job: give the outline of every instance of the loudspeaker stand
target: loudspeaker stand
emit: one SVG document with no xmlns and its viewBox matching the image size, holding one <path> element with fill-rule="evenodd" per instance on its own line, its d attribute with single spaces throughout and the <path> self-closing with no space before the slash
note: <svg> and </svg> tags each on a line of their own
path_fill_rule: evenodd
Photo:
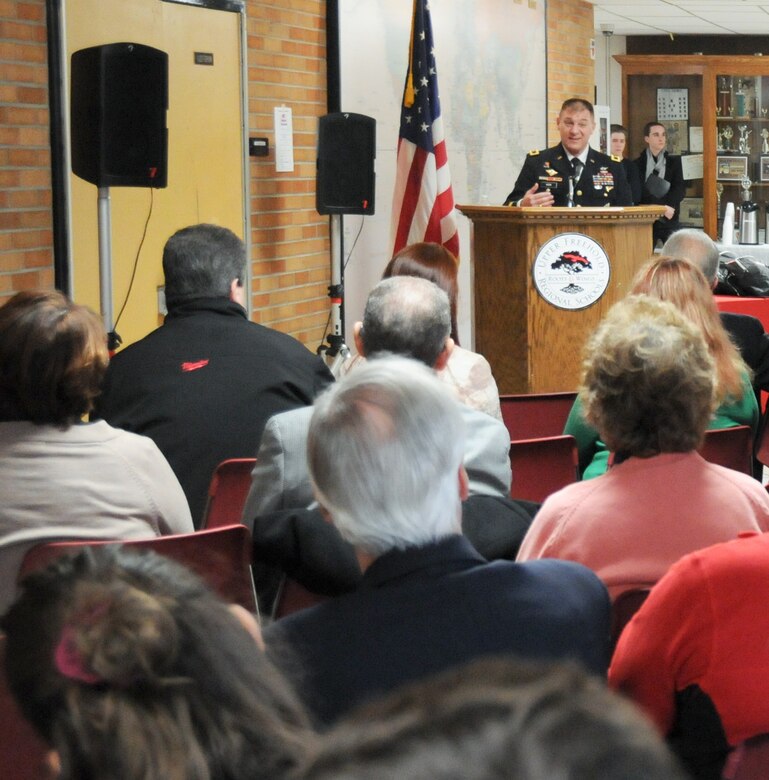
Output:
<svg viewBox="0 0 769 780">
<path fill-rule="evenodd" d="M 338 378 L 342 365 L 350 355 L 350 351 L 344 341 L 344 329 L 342 313 L 344 296 L 343 277 L 344 265 L 342 235 L 342 219 L 340 214 L 333 214 L 329 216 L 330 230 L 330 249 L 331 283 L 329 287 L 329 296 L 331 303 L 329 330 L 327 334 L 328 345 L 321 345 L 318 352 L 323 355 L 326 362 L 334 376 Z"/>
<path fill-rule="evenodd" d="M 121 338 L 113 329 L 112 276 L 111 212 L 111 205 L 109 187 L 105 186 L 99 186 L 97 200 L 98 230 L 100 305 L 104 328 L 108 335 L 108 348 L 111 355 L 121 343 Z"/>
</svg>

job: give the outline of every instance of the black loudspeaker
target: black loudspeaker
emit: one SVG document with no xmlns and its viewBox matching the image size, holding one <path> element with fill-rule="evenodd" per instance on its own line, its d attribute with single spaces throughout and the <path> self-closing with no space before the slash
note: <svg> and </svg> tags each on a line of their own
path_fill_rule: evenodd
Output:
<svg viewBox="0 0 769 780">
<path fill-rule="evenodd" d="M 321 214 L 374 214 L 375 200 L 375 120 L 368 116 L 352 113 L 332 113 L 320 117 L 319 128 L 317 166 L 316 209 Z"/>
<path fill-rule="evenodd" d="M 149 187 L 158 188 L 167 187 L 167 141 L 166 112 L 168 104 L 168 55 L 160 50 L 140 44 L 121 42 L 86 48 L 73 53 L 71 60 L 71 145 L 72 170 L 76 175 L 98 186 Z"/>
</svg>

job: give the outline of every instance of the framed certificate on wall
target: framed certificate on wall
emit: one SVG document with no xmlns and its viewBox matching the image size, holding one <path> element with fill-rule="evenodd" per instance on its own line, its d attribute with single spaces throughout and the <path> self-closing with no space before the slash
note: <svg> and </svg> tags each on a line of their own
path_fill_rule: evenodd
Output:
<svg viewBox="0 0 769 780">
<path fill-rule="evenodd" d="M 717 156 L 717 180 L 728 181 L 738 181 L 747 176 L 748 160 L 747 156 Z"/>
</svg>

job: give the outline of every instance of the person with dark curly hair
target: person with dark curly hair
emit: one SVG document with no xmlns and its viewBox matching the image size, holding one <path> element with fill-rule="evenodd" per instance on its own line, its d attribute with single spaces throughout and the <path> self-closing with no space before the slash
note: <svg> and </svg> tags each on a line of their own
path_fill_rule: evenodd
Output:
<svg viewBox="0 0 769 780">
<path fill-rule="evenodd" d="M 102 547 L 85 549 L 23 579 L 20 596 L 0 622 L 5 635 L 5 668 L 9 686 L 22 712 L 51 748 L 50 762 L 57 767 L 59 780 L 246 780 L 280 780 L 298 761 L 314 737 L 292 691 L 261 651 L 257 623 L 245 609 L 223 603 L 199 578 L 175 562 L 153 553 Z"/>
</svg>

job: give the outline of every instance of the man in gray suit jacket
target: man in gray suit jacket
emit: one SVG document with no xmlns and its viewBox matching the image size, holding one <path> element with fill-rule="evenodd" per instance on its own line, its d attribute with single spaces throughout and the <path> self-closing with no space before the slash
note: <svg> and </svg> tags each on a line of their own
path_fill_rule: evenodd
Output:
<svg viewBox="0 0 769 780">
<path fill-rule="evenodd" d="M 344 592 L 355 585 L 361 576 L 349 545 L 321 517 L 314 504 L 306 454 L 308 429 L 313 410 L 311 406 L 277 415 L 268 421 L 262 438 L 242 521 L 253 531 L 255 560 L 259 563 L 269 562 L 293 575 L 311 589 L 329 593 Z M 511 478 L 509 455 L 510 437 L 505 425 L 490 416 L 457 402 L 467 432 L 463 462 L 468 475 L 469 500 L 464 503 L 464 525 L 466 534 L 487 558 L 513 558 L 536 507 L 509 501 Z M 410 277 L 396 277 L 381 281 L 369 295 L 362 323 L 355 324 L 354 337 L 358 352 L 371 360 L 384 353 L 411 357 L 438 371 L 444 366 L 452 350 L 449 301 L 444 292 L 426 280 Z M 264 568 L 257 570 L 257 586 L 262 599 L 269 601 L 274 578 Z"/>
<path fill-rule="evenodd" d="M 445 366 L 453 348 L 453 340 L 448 336 L 450 325 L 443 332 L 443 317 L 448 311 L 448 298 L 433 283 L 411 277 L 381 281 L 372 291 L 366 305 L 363 322 L 355 323 L 354 340 L 359 354 L 372 358 L 379 352 L 413 357 L 439 372 Z M 243 515 L 243 522 L 251 528 L 255 517 L 277 510 L 311 506 L 314 498 L 306 460 L 307 433 L 313 408 L 306 407 L 274 415 L 265 426 Z M 503 423 L 464 404 L 459 405 L 468 433 L 463 463 L 469 476 L 469 495 L 510 496 L 511 474 L 509 457 L 510 437 Z"/>
</svg>

